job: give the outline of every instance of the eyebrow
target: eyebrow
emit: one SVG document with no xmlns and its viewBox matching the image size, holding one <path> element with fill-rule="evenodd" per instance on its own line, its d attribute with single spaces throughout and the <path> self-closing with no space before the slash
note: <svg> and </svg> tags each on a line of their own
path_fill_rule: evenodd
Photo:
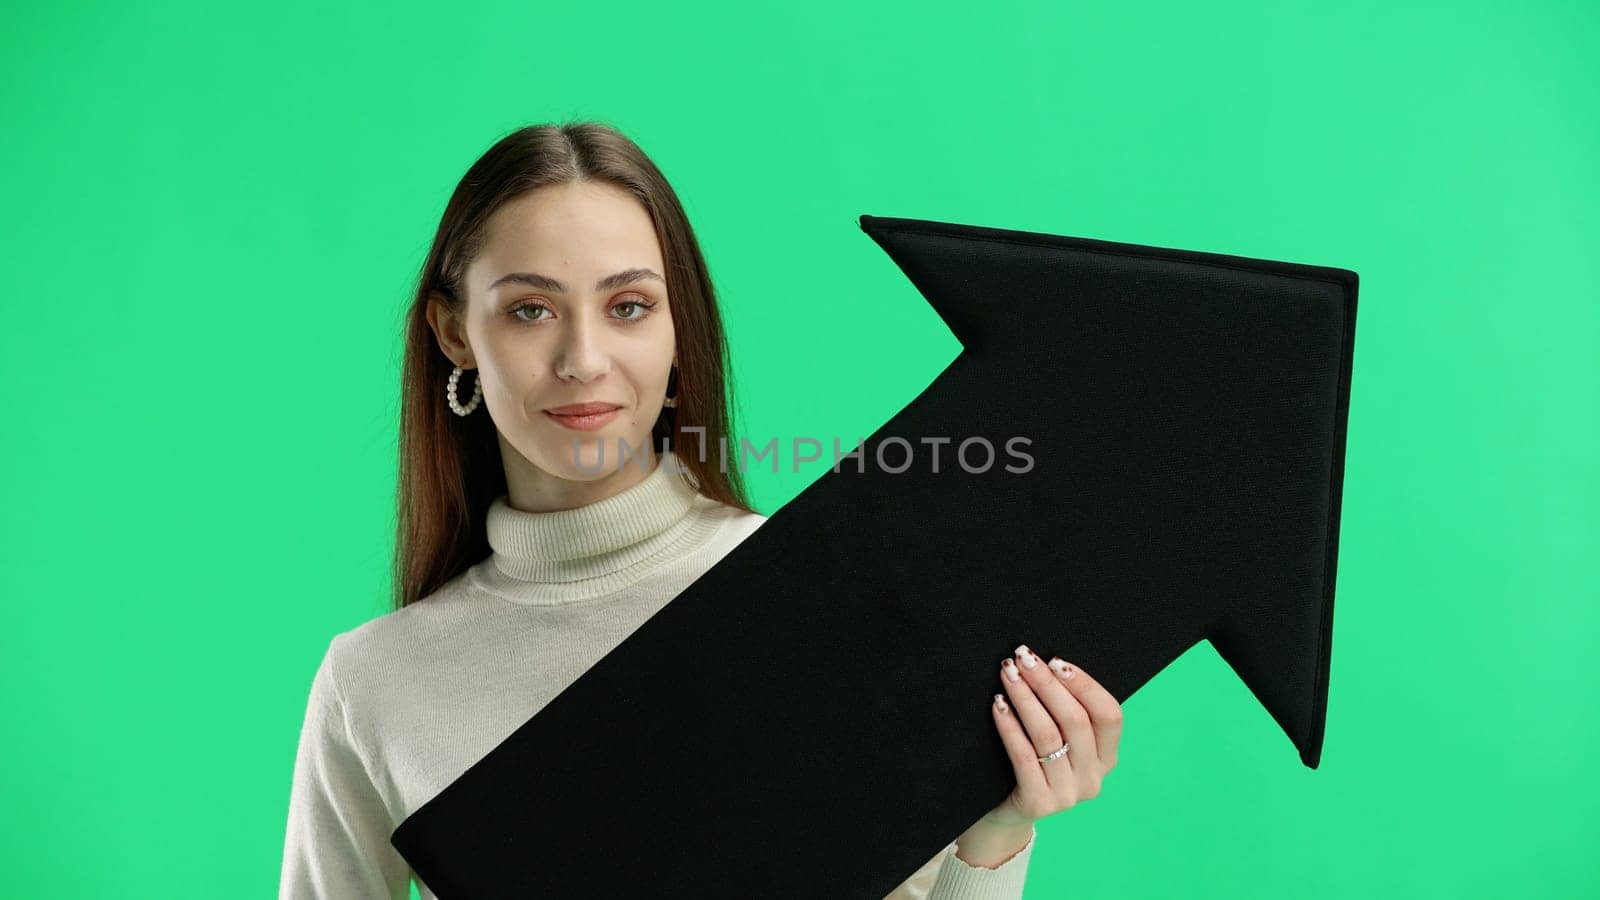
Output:
<svg viewBox="0 0 1600 900">
<path fill-rule="evenodd" d="M 487 287 L 490 292 L 504 284 L 519 284 L 542 290 L 565 293 L 568 289 L 564 283 L 548 276 L 530 272 L 512 272 L 498 278 Z M 653 270 L 645 267 L 636 267 L 612 274 L 601 279 L 595 284 L 595 291 L 601 292 L 628 285 L 646 279 L 652 279 L 665 283 L 663 277 Z"/>
</svg>

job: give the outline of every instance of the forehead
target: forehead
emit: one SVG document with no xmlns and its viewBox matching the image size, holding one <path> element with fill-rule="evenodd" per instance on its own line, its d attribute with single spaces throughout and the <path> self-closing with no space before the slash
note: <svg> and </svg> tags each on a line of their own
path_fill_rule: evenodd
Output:
<svg viewBox="0 0 1600 900">
<path fill-rule="evenodd" d="M 565 280 L 563 274 L 591 284 L 590 274 L 602 275 L 638 265 L 664 271 L 659 241 L 648 213 L 640 202 L 624 190 L 605 183 L 581 182 L 543 187 L 507 202 L 488 219 L 484 247 L 468 271 L 468 279 L 480 288 L 506 272 L 532 269 Z"/>
</svg>

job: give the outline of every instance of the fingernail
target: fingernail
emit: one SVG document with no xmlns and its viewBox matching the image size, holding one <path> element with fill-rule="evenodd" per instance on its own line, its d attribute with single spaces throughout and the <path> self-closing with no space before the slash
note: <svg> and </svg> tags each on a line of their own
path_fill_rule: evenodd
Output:
<svg viewBox="0 0 1600 900">
<path fill-rule="evenodd" d="M 1002 661 L 1002 670 L 1006 678 L 1012 682 L 1016 682 L 1020 680 L 1020 675 L 1013 660 L 1008 658 Z"/>
<path fill-rule="evenodd" d="M 1049 663 L 1049 667 L 1063 679 L 1072 677 L 1074 673 L 1074 667 L 1057 657 L 1053 657 Z"/>
<path fill-rule="evenodd" d="M 1037 667 L 1038 663 L 1038 659 L 1029 648 L 1025 644 L 1021 644 L 1014 651 L 1024 667 L 1030 669 Z"/>
<path fill-rule="evenodd" d="M 1000 693 L 996 693 L 994 696 L 994 705 L 1002 712 L 1008 711 L 1008 706 L 1005 700 L 1004 695 Z"/>
</svg>

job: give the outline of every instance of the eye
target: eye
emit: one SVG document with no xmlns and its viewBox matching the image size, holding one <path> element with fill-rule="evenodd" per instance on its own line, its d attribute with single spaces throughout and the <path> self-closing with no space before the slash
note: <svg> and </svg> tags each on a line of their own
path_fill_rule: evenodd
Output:
<svg viewBox="0 0 1600 900">
<path fill-rule="evenodd" d="M 531 317 L 524 317 L 518 314 L 526 310 L 536 310 L 548 313 L 550 311 L 541 304 L 525 304 L 513 308 L 510 312 L 511 316 L 519 321 L 530 322 L 543 320 L 547 316 Z"/>
<path fill-rule="evenodd" d="M 632 300 L 619 303 L 612 307 L 613 311 L 627 309 L 635 314 L 617 316 L 624 321 L 637 321 L 646 317 L 655 304 L 639 300 Z"/>
</svg>

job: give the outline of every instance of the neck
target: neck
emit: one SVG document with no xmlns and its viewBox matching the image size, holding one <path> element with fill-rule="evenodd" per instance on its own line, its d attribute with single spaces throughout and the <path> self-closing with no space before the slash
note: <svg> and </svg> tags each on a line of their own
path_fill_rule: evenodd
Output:
<svg viewBox="0 0 1600 900">
<path fill-rule="evenodd" d="M 642 482 L 656 470 L 659 460 L 654 447 L 644 442 L 643 458 L 601 462 L 600 467 L 608 471 L 603 476 L 592 480 L 571 480 L 549 473 L 532 464 L 499 435 L 502 459 L 506 460 L 507 504 L 516 510 L 537 513 L 571 510 L 590 505 L 615 496 Z"/>
<path fill-rule="evenodd" d="M 675 455 L 662 453 L 655 469 L 641 482 L 604 500 L 571 509 L 536 513 L 512 508 L 504 494 L 492 503 L 488 512 L 487 535 L 493 558 L 480 574 L 522 602 L 537 603 L 602 593 L 627 583 L 646 568 L 703 543 L 718 526 L 719 517 L 692 513 L 702 499 Z"/>
</svg>

